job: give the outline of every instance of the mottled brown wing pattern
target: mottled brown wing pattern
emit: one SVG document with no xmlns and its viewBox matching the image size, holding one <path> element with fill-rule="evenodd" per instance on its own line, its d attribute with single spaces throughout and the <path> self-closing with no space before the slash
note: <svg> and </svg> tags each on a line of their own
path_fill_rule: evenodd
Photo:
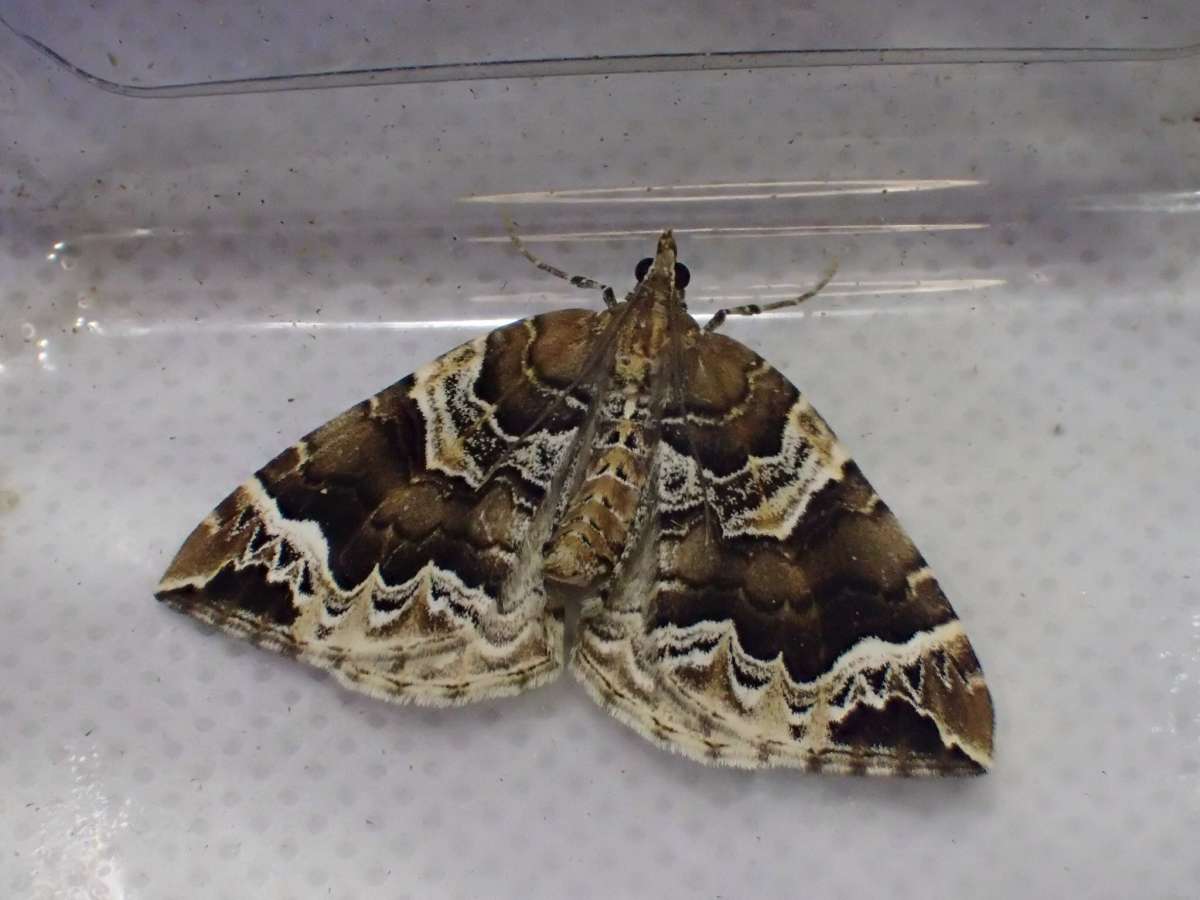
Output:
<svg viewBox="0 0 1200 900">
<path fill-rule="evenodd" d="M 352 688 L 393 700 L 443 705 L 516 692 L 554 678 L 563 665 L 563 602 L 583 601 L 571 668 L 597 700 L 643 736 L 700 761 L 747 767 L 787 766 L 846 773 L 969 775 L 992 763 L 992 702 L 972 647 L 929 567 L 821 417 L 784 377 L 742 344 L 711 332 L 727 313 L 752 314 L 806 300 L 832 277 L 797 299 L 718 312 L 703 333 L 685 311 L 674 237 L 666 230 L 629 296 L 599 313 L 571 309 L 523 320 L 463 345 L 319 428 L 270 462 L 222 502 L 189 536 L 158 586 L 160 600 L 202 621 L 328 670 Z M 514 244 L 540 268 L 584 286 L 599 286 L 538 261 L 513 235 Z"/>
<path fill-rule="evenodd" d="M 445 704 L 516 692 L 556 677 L 562 665 L 562 618 L 542 589 L 540 550 L 552 527 L 558 490 L 570 467 L 591 402 L 591 371 L 611 317 L 584 310 L 564 310 L 520 321 L 461 346 L 327 423 L 275 458 L 223 501 L 189 536 L 158 586 L 158 599 L 198 619 L 328 670 L 350 687 L 392 700 Z"/>
<path fill-rule="evenodd" d="M 991 701 L 977 659 L 954 612 L 920 554 L 820 416 L 792 385 L 757 355 L 733 339 L 692 329 L 679 356 L 678 394 L 664 419 L 653 490 L 645 497 L 639 542 L 632 542 L 604 598 L 586 606 L 571 667 L 590 692 L 618 718 L 661 745 L 698 760 L 747 767 L 783 765 L 845 773 L 968 774 L 985 770 L 991 763 L 993 717 Z"/>
</svg>

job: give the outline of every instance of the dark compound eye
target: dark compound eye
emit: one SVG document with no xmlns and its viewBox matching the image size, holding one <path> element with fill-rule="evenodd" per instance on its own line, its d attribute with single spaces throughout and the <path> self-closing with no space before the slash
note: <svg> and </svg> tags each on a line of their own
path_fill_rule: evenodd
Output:
<svg viewBox="0 0 1200 900">
<path fill-rule="evenodd" d="M 690 272 L 686 266 L 677 262 L 675 265 L 675 284 L 676 288 L 681 289 L 686 288 L 690 281 Z M 639 283 L 643 280 L 653 263 L 653 258 L 644 258 L 639 262 L 635 268 L 635 278 Z"/>
</svg>

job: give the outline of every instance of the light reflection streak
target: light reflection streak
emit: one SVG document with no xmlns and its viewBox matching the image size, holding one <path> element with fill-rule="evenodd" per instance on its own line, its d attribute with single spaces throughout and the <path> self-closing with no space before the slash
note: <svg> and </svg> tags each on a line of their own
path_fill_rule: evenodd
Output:
<svg viewBox="0 0 1200 900">
<path fill-rule="evenodd" d="M 1008 280 L 1000 278 L 970 278 L 962 279 L 868 280 L 859 280 L 848 282 L 834 282 L 820 292 L 820 297 L 903 294 L 921 294 L 980 290 L 1004 285 Z M 811 285 L 799 283 L 750 284 L 749 290 L 759 292 L 786 291 L 776 296 L 766 292 L 746 295 L 747 299 L 761 298 L 765 300 L 784 298 L 807 290 Z M 736 299 L 741 302 L 737 295 L 727 294 L 713 294 L 713 302 L 724 302 Z M 704 295 L 694 299 L 707 299 Z"/>
<path fill-rule="evenodd" d="M 677 236 L 684 235 L 700 239 L 715 238 L 754 238 L 886 234 L 917 232 L 922 233 L 988 229 L 990 224 L 981 222 L 952 222 L 948 223 L 890 223 L 884 224 L 862 223 L 835 225 L 809 225 L 675 228 L 671 230 Z M 628 229 L 624 230 L 520 234 L 523 243 L 548 243 L 641 240 L 658 237 L 661 229 Z M 467 238 L 470 243 L 508 243 L 511 239 L 506 235 Z"/>
<path fill-rule="evenodd" d="M 1002 286 L 1007 283 L 1007 279 L 987 279 L 860 280 L 845 282 L 833 282 L 819 293 L 822 298 L 831 297 L 946 293 L 979 290 Z M 808 289 L 811 285 L 798 283 L 752 284 L 742 288 L 704 293 L 688 293 L 687 303 L 741 303 L 760 300 L 767 302 L 797 295 Z M 568 292 L 544 292 L 522 298 L 531 305 L 546 305 L 567 306 L 578 301 L 581 291 Z M 476 294 L 468 298 L 469 302 L 480 304 L 512 303 L 513 294 Z"/>
<path fill-rule="evenodd" d="M 48 371 L 55 371 L 56 367 L 51 358 L 50 353 L 50 346 L 48 338 L 42 338 L 35 341 L 36 355 L 36 360 L 41 369 Z"/>
<path fill-rule="evenodd" d="M 982 186 L 987 182 L 977 179 L 855 179 L 851 180 L 815 180 L 699 183 L 690 185 L 668 185 L 570 189 L 476 195 L 469 195 L 458 198 L 459 202 L 509 205 L 542 203 L 546 204 L 613 203 L 670 203 L 716 201 L 768 200 L 847 195 L 902 193 Z"/>
<path fill-rule="evenodd" d="M 77 333 L 84 331 L 94 334 L 104 334 L 104 329 L 98 321 L 79 316 L 77 317 L 72 326 L 73 333 Z"/>
<path fill-rule="evenodd" d="M 1075 210 L 1089 212 L 1137 212 L 1183 214 L 1200 212 L 1200 191 L 1179 191 L 1175 192 L 1148 192 L 1124 194 L 1100 195 L 1075 199 L 1068 205 Z"/>
<path fill-rule="evenodd" d="M 61 799 L 46 800 L 43 804 L 44 823 L 40 829 L 34 855 L 36 862 L 33 884 L 35 896 L 78 897 L 105 897 L 117 900 L 127 897 L 126 878 L 117 844 L 121 834 L 130 827 L 130 798 L 113 796 L 105 789 L 105 760 L 94 750 L 68 754 L 67 761 L 71 776 L 68 793 Z"/>
<path fill-rule="evenodd" d="M 307 320 L 299 320 L 284 322 L 224 322 L 198 323 L 192 320 L 166 321 L 148 325 L 119 322 L 110 322 L 104 330 L 109 337 L 140 337 L 178 333 L 201 334 L 254 333 L 293 331 L 312 333 L 333 332 L 414 331 L 451 329 L 491 330 L 512 323 L 516 317 L 493 318 L 334 322 Z M 521 298 L 514 295 L 513 302 L 519 302 Z"/>
<path fill-rule="evenodd" d="M 50 249 L 46 254 L 46 260 L 52 262 L 57 261 L 65 268 L 70 268 L 72 257 L 78 255 L 77 247 L 82 244 L 112 242 L 140 238 L 160 236 L 168 233 L 175 237 L 188 233 L 178 229 L 153 229 L 142 226 L 103 232 L 88 232 L 57 240 L 52 244 Z"/>
<path fill-rule="evenodd" d="M 519 312 L 512 316 L 488 318 L 332 322 L 307 320 L 283 322 L 199 323 L 189 320 L 151 324 L 110 323 L 104 332 L 111 337 L 141 337 L 181 333 L 198 334 L 258 333 L 296 331 L 305 333 L 398 332 L 451 330 L 490 331 L 522 318 Z M 945 279 L 907 284 L 901 282 L 861 282 L 829 287 L 819 297 L 913 294 L 980 290 L 1007 284 L 1005 279 Z M 778 311 L 757 315 L 754 320 L 803 318 L 812 316 L 837 317 L 941 311 L 959 308 L 942 304 L 899 303 L 889 307 L 849 307 Z M 527 308 L 540 298 L 538 305 L 564 306 L 581 297 L 579 293 L 567 295 L 554 294 L 532 295 L 482 295 L 471 298 L 472 302 L 510 302 L 516 308 Z M 795 296 L 795 292 L 781 293 L 759 293 L 746 294 L 726 293 L 700 295 L 688 298 L 689 303 L 700 302 L 714 306 L 758 300 L 763 302 Z M 712 313 L 697 313 L 693 308 L 692 317 L 702 325 L 712 317 Z"/>
<path fill-rule="evenodd" d="M 56 241 L 52 249 L 56 251 L 60 251 L 73 244 L 152 237 L 165 235 L 178 236 L 188 234 L 186 230 L 174 228 L 161 228 L 132 227 L 100 232 L 87 232 L 72 236 L 68 239 Z"/>
</svg>

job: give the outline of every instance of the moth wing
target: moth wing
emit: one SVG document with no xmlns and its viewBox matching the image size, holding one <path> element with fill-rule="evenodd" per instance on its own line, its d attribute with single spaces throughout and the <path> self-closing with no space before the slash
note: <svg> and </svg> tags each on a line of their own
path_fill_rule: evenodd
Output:
<svg viewBox="0 0 1200 900">
<path fill-rule="evenodd" d="M 331 420 L 276 457 L 224 500 L 189 536 L 157 586 L 157 599 L 197 619 L 330 671 L 349 687 L 390 700 L 440 705 L 514 693 L 555 678 L 562 667 L 562 610 L 550 607 L 542 587 L 540 549 L 549 531 L 556 494 L 590 405 L 589 370 L 606 326 L 606 313 L 564 310 L 522 320 L 468 342 Z"/>
<path fill-rule="evenodd" d="M 721 335 L 695 333 L 696 346 L 680 354 L 682 404 L 675 399 L 667 410 L 640 542 L 632 544 L 606 598 L 585 608 L 571 668 L 600 704 L 651 741 L 700 761 L 746 767 L 795 766 L 844 773 L 971 774 L 990 767 L 994 711 L 979 663 L 954 611 L 921 555 L 819 414 L 783 376 L 742 344 Z"/>
</svg>

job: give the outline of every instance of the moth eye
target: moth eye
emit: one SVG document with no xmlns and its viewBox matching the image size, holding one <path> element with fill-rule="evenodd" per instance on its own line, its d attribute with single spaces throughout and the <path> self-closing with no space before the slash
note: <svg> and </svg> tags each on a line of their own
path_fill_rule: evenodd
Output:
<svg viewBox="0 0 1200 900">
<path fill-rule="evenodd" d="M 653 262 L 652 258 L 645 258 L 638 262 L 635 268 L 635 278 L 637 282 L 641 282 L 649 270 Z"/>
<path fill-rule="evenodd" d="M 675 288 L 682 289 L 687 287 L 690 281 L 690 272 L 686 266 L 677 262 L 675 265 Z"/>
</svg>

